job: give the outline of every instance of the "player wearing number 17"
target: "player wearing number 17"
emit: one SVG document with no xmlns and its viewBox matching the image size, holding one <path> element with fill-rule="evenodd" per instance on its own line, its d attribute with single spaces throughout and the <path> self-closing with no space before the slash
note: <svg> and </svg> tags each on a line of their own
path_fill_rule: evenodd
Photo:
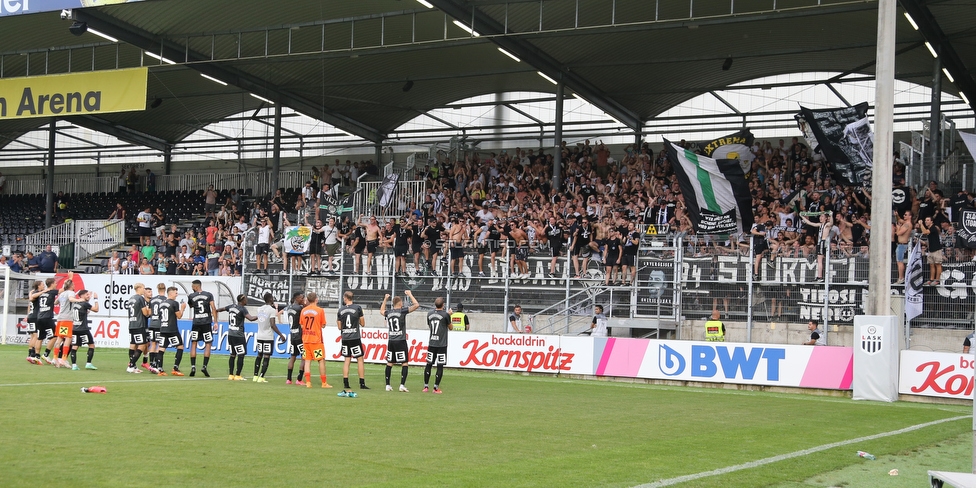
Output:
<svg viewBox="0 0 976 488">
<path fill-rule="evenodd" d="M 388 347 L 386 355 L 387 364 L 385 369 L 386 391 L 393 391 L 390 383 L 393 365 L 398 363 L 401 367 L 401 372 L 399 392 L 409 392 L 405 385 L 408 372 L 408 349 L 406 329 L 406 317 L 408 313 L 413 312 L 419 308 L 419 303 L 415 298 L 410 290 L 406 290 L 405 294 L 411 299 L 411 305 L 404 308 L 402 299 L 398 297 L 393 298 L 392 309 L 387 310 L 386 305 L 391 295 L 386 294 L 381 304 L 380 313 L 386 318 L 388 327 Z"/>
<path fill-rule="evenodd" d="M 326 317 L 325 312 L 317 303 L 317 295 L 312 292 L 307 294 L 308 305 L 302 310 L 300 319 L 302 327 L 302 339 L 304 347 L 304 363 L 306 387 L 311 388 L 311 362 L 316 361 L 319 365 L 320 376 L 322 383 L 322 388 L 333 388 L 327 382 L 325 358 L 325 349 L 322 330 L 326 325 Z"/>
<path fill-rule="evenodd" d="M 190 377 L 195 376 L 196 366 L 197 346 L 198 342 L 204 342 L 204 358 L 201 372 L 207 377 L 210 377 L 207 367 L 210 359 L 213 339 L 213 332 L 217 326 L 216 318 L 218 314 L 212 293 L 202 291 L 202 282 L 195 279 L 192 283 L 192 293 L 187 297 L 189 305 L 192 310 L 193 316 L 192 328 L 190 335 L 191 349 L 190 354 L 191 366 Z"/>
<path fill-rule="evenodd" d="M 427 319 L 430 335 L 424 375 L 424 385 L 423 392 L 430 391 L 428 387 L 432 366 L 436 366 L 436 373 L 433 392 L 437 394 L 443 393 L 439 387 L 443 374 L 443 367 L 447 362 L 448 331 L 451 327 L 450 313 L 444 309 L 445 301 L 443 297 L 437 297 L 434 302 L 435 310 L 428 313 Z"/>
</svg>

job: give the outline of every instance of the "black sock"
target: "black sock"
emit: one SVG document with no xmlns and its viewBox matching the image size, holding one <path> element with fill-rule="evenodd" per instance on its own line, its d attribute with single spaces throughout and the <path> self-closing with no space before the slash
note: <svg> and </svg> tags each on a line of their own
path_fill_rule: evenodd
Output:
<svg viewBox="0 0 976 488">
<path fill-rule="evenodd" d="M 436 370 L 435 381 L 434 385 L 435 389 L 438 389 L 443 375 L 443 365 L 438 365 Z"/>
<path fill-rule="evenodd" d="M 387 365 L 385 369 L 385 377 L 386 385 L 390 387 L 390 381 L 391 377 L 392 367 L 391 365 Z"/>
<path fill-rule="evenodd" d="M 157 368 L 160 370 L 164 369 L 163 368 L 164 360 L 164 355 L 165 351 L 159 351 L 161 352 L 157 352 Z"/>
<path fill-rule="evenodd" d="M 293 377 L 293 368 L 289 368 L 288 370 L 287 368 L 287 381 L 291 381 Z"/>
<path fill-rule="evenodd" d="M 195 356 L 191 356 L 190 359 L 192 368 L 195 368 L 196 364 L 196 358 Z"/>
<path fill-rule="evenodd" d="M 142 355 L 142 363 L 144 364 L 148 364 L 149 362 L 149 354 L 147 351 L 146 353 Z M 139 350 L 141 355 L 142 351 L 140 350 Z M 138 357 L 137 355 L 137 359 L 138 361 Z"/>
<path fill-rule="evenodd" d="M 149 353 L 150 359 L 150 365 L 154 368 L 158 368 L 158 359 L 157 361 L 158 356 L 158 352 L 151 352 Z"/>
<path fill-rule="evenodd" d="M 135 350 L 134 351 L 134 356 L 131 362 L 133 368 L 137 367 L 139 358 L 140 358 L 141 354 L 141 350 L 137 349 Z"/>
<path fill-rule="evenodd" d="M 131 348 L 128 352 L 129 359 L 128 366 L 130 368 L 132 368 L 134 363 L 134 356 L 135 350 Z"/>
<path fill-rule="evenodd" d="M 237 356 L 232 356 L 229 357 L 228 367 L 229 365 L 229 375 L 234 375 L 235 373 L 234 366 Z"/>
<path fill-rule="evenodd" d="M 343 380 L 344 388 L 348 389 L 350 388 L 349 381 L 348 377 L 344 377 Z"/>
<path fill-rule="evenodd" d="M 259 353 L 256 358 L 254 364 L 254 376 L 258 375 L 261 362 L 262 354 Z"/>
<path fill-rule="evenodd" d="M 70 353 L 70 356 L 71 364 L 74 365 L 76 364 L 77 351 L 74 349 L 72 349 Z"/>
<path fill-rule="evenodd" d="M 91 363 L 95 352 L 95 348 L 88 348 L 87 355 L 87 359 L 86 363 Z"/>
<path fill-rule="evenodd" d="M 304 377 L 304 361 L 302 361 L 301 365 L 298 372 L 297 381 L 302 381 Z"/>
<path fill-rule="evenodd" d="M 425 388 L 429 383 L 431 372 L 431 367 L 432 365 L 428 363 L 425 367 L 424 372 L 424 382 Z"/>
<path fill-rule="evenodd" d="M 51 349 L 45 349 L 44 356 L 46 357 L 50 357 Z"/>
<path fill-rule="evenodd" d="M 263 357 L 263 361 L 261 370 L 260 375 L 262 378 L 265 376 L 269 366 L 270 359 L 270 355 L 266 355 Z"/>
<path fill-rule="evenodd" d="M 244 364 L 245 360 L 245 356 L 241 355 L 237 357 L 237 359 L 236 376 L 240 376 L 243 369 Z"/>
<path fill-rule="evenodd" d="M 183 349 L 177 349 L 176 354 L 175 360 L 174 369 L 178 371 L 182 359 L 183 353 Z"/>
<path fill-rule="evenodd" d="M 359 378 L 359 382 L 360 386 L 365 386 L 365 378 L 361 378 L 363 377 Z"/>
<path fill-rule="evenodd" d="M 203 363 L 203 368 L 206 368 L 208 365 L 210 358 L 210 356 L 204 356 Z"/>
<path fill-rule="evenodd" d="M 407 365 L 403 365 L 401 368 L 401 385 L 405 385 L 409 370 Z"/>
<path fill-rule="evenodd" d="M 34 347 L 29 347 L 29 352 L 28 357 L 33 357 L 35 353 L 35 351 Z"/>
</svg>

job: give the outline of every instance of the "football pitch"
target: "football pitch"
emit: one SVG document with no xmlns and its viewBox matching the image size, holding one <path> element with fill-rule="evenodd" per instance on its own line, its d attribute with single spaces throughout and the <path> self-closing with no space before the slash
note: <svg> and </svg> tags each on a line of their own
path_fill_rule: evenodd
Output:
<svg viewBox="0 0 976 488">
<path fill-rule="evenodd" d="M 971 407 L 905 403 L 885 404 L 811 395 L 680 387 L 483 372 L 445 370 L 442 395 L 421 392 L 423 368 L 411 367 L 407 393 L 384 391 L 383 367 L 367 365 L 368 391 L 357 390 L 359 398 L 341 398 L 341 363 L 328 363 L 330 390 L 311 388 L 285 385 L 286 361 L 272 360 L 267 384 L 227 381 L 227 356 L 215 356 L 209 365 L 213 379 L 125 374 L 126 351 L 101 349 L 94 358 L 99 371 L 74 371 L 27 364 L 24 346 L 0 346 L 0 457 L 2 486 L 455 486 L 808 486 L 818 476 L 858 467 L 882 470 L 845 483 L 850 486 L 926 486 L 925 469 L 967 470 L 971 459 L 963 441 L 959 456 L 934 456 L 901 473 L 895 485 L 882 457 L 908 457 L 958 440 L 972 431 Z M 84 394 L 81 386 L 105 385 L 108 394 Z M 879 456 L 876 462 L 854 456 L 859 449 Z M 243 371 L 250 378 L 254 358 L 250 355 Z M 350 384 L 358 383 L 353 365 Z M 188 354 L 182 368 L 189 372 Z"/>
</svg>

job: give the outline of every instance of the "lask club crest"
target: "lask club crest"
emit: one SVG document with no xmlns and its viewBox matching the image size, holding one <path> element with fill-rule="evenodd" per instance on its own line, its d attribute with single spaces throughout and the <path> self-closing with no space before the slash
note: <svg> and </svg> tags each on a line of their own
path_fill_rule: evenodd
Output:
<svg viewBox="0 0 976 488">
<path fill-rule="evenodd" d="M 860 348 L 866 353 L 870 355 L 874 355 L 878 353 L 882 350 L 882 335 L 881 331 L 878 327 L 871 325 L 866 328 L 866 333 L 862 334 L 860 340 Z"/>
</svg>

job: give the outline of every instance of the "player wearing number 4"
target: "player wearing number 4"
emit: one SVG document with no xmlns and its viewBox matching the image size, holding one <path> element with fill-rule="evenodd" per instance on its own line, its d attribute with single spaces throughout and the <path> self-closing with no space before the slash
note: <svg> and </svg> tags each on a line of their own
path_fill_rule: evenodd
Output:
<svg viewBox="0 0 976 488">
<path fill-rule="evenodd" d="M 360 389 L 370 389 L 365 385 L 364 354 L 361 338 L 361 327 L 365 325 L 365 318 L 361 307 L 353 303 L 353 292 L 347 290 L 343 295 L 343 306 L 339 308 L 337 315 L 338 327 L 341 334 L 341 354 L 344 358 L 343 373 L 344 390 L 350 389 L 348 376 L 350 363 L 353 358 L 357 359 L 357 363 L 360 385 Z"/>
<path fill-rule="evenodd" d="M 443 374 L 443 366 L 447 363 L 446 359 L 448 340 L 448 331 L 451 327 L 450 312 L 444 310 L 445 302 L 444 297 L 437 297 L 434 302 L 435 310 L 428 313 L 427 322 L 430 332 L 430 336 L 424 375 L 424 385 L 423 392 L 429 392 L 428 387 L 432 366 L 436 366 L 436 373 L 433 393 L 439 394 L 443 392 L 439 387 Z"/>
<path fill-rule="evenodd" d="M 308 292 L 307 297 L 308 305 L 302 310 L 300 319 L 302 326 L 302 340 L 304 348 L 304 354 L 305 384 L 307 388 L 311 388 L 311 362 L 316 361 L 319 365 L 320 376 L 322 383 L 322 388 L 333 388 L 327 382 L 325 358 L 325 350 L 322 331 L 326 324 L 325 311 L 317 303 L 317 294 Z"/>
<path fill-rule="evenodd" d="M 192 328 L 190 335 L 191 349 L 190 354 L 191 366 L 190 377 L 195 376 L 196 366 L 197 346 L 198 342 L 204 342 L 204 359 L 201 371 L 206 377 L 210 377 L 207 368 L 210 359 L 213 339 L 213 332 L 217 326 L 217 312 L 213 296 L 210 292 L 202 291 L 202 284 L 200 280 L 193 280 L 192 285 L 192 292 L 187 298 L 193 314 Z"/>
<path fill-rule="evenodd" d="M 283 342 L 285 339 L 284 335 L 280 332 L 275 323 L 275 317 L 278 313 L 278 309 L 275 304 L 272 293 L 264 293 L 264 297 L 265 304 L 258 309 L 257 314 L 258 329 L 255 338 L 255 349 L 257 354 L 254 367 L 254 373 L 253 382 L 266 383 L 265 377 L 273 350 L 274 336 L 272 332 Z"/>
<path fill-rule="evenodd" d="M 219 310 L 228 312 L 228 346 L 230 353 L 229 364 L 229 373 L 228 380 L 237 381 L 242 381 L 241 373 L 243 368 L 246 354 L 246 338 L 244 330 L 245 319 L 250 320 L 258 320 L 258 317 L 249 315 L 245 306 L 247 301 L 246 296 L 242 294 L 237 296 L 237 304 L 227 306 Z"/>
<path fill-rule="evenodd" d="M 406 315 L 418 309 L 420 305 L 409 289 L 404 292 L 410 299 L 412 304 L 408 307 L 403 307 L 403 300 L 399 297 L 393 298 L 391 311 L 385 308 L 391 294 L 386 294 L 381 304 L 380 313 L 386 318 L 388 327 L 388 349 L 386 355 L 387 364 L 385 369 L 386 391 L 393 391 L 390 383 L 393 364 L 401 365 L 401 372 L 399 392 L 409 392 L 405 385 L 408 372 L 408 349 L 406 329 Z"/>
</svg>

